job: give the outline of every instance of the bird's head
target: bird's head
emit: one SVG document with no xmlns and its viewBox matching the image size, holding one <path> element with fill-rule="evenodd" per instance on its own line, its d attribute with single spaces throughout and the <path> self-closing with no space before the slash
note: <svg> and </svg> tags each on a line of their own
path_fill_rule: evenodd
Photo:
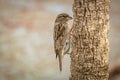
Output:
<svg viewBox="0 0 120 80">
<path fill-rule="evenodd" d="M 72 18 L 72 17 L 65 13 L 62 13 L 58 15 L 56 19 L 57 22 L 66 22 L 73 19 Z"/>
</svg>

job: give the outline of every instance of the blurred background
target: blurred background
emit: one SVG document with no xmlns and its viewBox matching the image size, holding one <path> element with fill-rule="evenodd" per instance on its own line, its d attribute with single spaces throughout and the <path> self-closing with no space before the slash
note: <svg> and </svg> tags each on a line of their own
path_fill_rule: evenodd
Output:
<svg viewBox="0 0 120 80">
<path fill-rule="evenodd" d="M 58 61 L 56 60 L 54 51 L 53 46 L 53 31 L 54 23 L 56 16 L 60 13 L 64 12 L 69 13 L 72 17 L 72 8 L 73 0 L 0 0 L 0 80 L 67 80 L 69 79 L 70 71 L 70 59 L 68 55 L 66 55 L 63 61 L 63 70 L 61 73 L 59 70 Z M 110 32 L 109 36 L 110 42 L 110 64 L 112 64 L 116 62 L 116 61 L 120 59 L 120 5 L 120 0 L 115 0 L 111 2 L 110 23 Z"/>
</svg>

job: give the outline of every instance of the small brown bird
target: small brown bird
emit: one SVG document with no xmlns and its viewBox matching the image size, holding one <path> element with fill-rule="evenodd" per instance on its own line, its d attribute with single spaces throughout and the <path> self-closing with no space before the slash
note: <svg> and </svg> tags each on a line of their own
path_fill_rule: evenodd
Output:
<svg viewBox="0 0 120 80">
<path fill-rule="evenodd" d="M 62 70 L 62 50 L 64 43 L 64 38 L 66 37 L 68 26 L 67 22 L 73 18 L 71 17 L 67 14 L 65 13 L 61 13 L 63 14 L 59 14 L 57 17 L 55 21 L 54 30 L 54 47 L 56 55 L 56 59 L 58 56 L 59 60 L 59 66 L 61 72 Z"/>
</svg>

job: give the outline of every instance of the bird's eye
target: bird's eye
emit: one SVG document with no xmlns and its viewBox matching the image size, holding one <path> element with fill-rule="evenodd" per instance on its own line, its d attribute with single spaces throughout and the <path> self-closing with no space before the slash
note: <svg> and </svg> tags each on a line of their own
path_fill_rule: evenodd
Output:
<svg viewBox="0 0 120 80">
<path fill-rule="evenodd" d="M 63 16 L 64 18 L 68 16 Z"/>
</svg>

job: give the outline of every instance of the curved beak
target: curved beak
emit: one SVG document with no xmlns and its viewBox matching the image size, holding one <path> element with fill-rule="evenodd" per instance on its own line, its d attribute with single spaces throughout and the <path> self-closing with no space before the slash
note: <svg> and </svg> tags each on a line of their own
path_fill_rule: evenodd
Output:
<svg viewBox="0 0 120 80">
<path fill-rule="evenodd" d="M 68 20 L 72 20 L 73 18 L 69 16 L 68 19 Z"/>
</svg>

